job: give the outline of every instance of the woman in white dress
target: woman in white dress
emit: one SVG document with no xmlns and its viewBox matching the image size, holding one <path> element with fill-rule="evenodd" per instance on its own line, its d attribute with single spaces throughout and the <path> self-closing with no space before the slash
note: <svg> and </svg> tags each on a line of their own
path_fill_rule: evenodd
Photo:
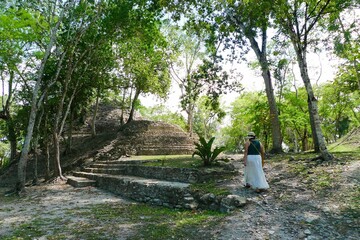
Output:
<svg viewBox="0 0 360 240">
<path fill-rule="evenodd" d="M 263 170 L 264 162 L 264 152 L 265 154 L 264 148 L 260 141 L 256 139 L 255 133 L 249 132 L 247 136 L 248 140 L 245 144 L 244 161 L 245 170 L 244 171 L 244 176 L 245 186 L 250 187 L 258 192 L 270 188 L 266 180 L 265 175 Z"/>
</svg>

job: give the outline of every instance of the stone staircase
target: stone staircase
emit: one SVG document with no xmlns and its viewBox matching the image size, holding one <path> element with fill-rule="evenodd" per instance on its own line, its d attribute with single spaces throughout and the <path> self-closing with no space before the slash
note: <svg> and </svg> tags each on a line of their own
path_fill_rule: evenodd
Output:
<svg viewBox="0 0 360 240">
<path fill-rule="evenodd" d="M 79 187 L 94 186 L 133 200 L 146 203 L 173 208 L 190 209 L 207 209 L 225 211 L 225 212 L 245 204 L 246 200 L 234 195 L 228 196 L 216 196 L 212 194 L 195 191 L 189 186 L 193 183 L 207 182 L 210 179 L 217 179 L 225 177 L 236 173 L 234 171 L 215 169 L 211 169 L 203 170 L 187 168 L 177 168 L 145 165 L 146 160 L 115 160 L 111 161 L 98 161 L 82 169 L 82 171 L 72 172 L 73 176 L 68 176 L 68 183 L 75 187 Z"/>
<path fill-rule="evenodd" d="M 164 167 L 155 167 L 142 165 L 147 161 L 139 161 L 135 160 L 127 161 L 116 160 L 114 161 L 103 161 L 92 164 L 88 167 L 86 167 L 79 172 L 73 172 L 73 176 L 68 176 L 68 183 L 74 187 L 95 186 L 114 193 L 140 202 L 144 202 L 156 205 L 179 208 L 192 209 L 196 208 L 197 204 L 192 195 L 189 187 L 191 182 L 195 181 L 195 173 L 186 169 L 180 169 Z"/>
</svg>

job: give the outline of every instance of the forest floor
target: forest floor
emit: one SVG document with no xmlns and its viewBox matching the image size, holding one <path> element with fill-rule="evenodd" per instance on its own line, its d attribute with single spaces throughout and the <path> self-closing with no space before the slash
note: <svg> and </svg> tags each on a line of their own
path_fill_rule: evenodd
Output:
<svg viewBox="0 0 360 240">
<path fill-rule="evenodd" d="M 271 157 L 266 161 L 265 172 L 271 189 L 260 194 L 243 187 L 242 176 L 243 168 L 240 155 L 235 156 L 234 164 L 239 171 L 239 175 L 230 180 L 219 182 L 222 187 L 227 187 L 231 193 L 247 197 L 248 203 L 245 207 L 226 214 L 207 211 L 189 211 L 150 206 L 131 201 L 93 187 L 81 188 L 74 188 L 62 182 L 28 187 L 26 196 L 21 198 L 5 194 L 8 188 L 0 188 L 0 240 L 16 239 L 115 239 L 214 239 L 224 240 L 249 239 L 360 239 L 360 158 L 358 153 L 338 153 L 335 160 L 328 162 L 313 160 L 314 154 L 280 155 Z"/>
</svg>

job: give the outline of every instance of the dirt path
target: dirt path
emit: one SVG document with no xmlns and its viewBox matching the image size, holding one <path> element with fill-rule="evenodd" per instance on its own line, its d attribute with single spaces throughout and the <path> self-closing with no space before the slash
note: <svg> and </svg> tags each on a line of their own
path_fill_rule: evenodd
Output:
<svg viewBox="0 0 360 240">
<path fill-rule="evenodd" d="M 242 165 L 236 161 L 236 166 L 239 170 L 239 176 L 224 184 L 234 193 L 246 197 L 250 203 L 244 208 L 236 211 L 225 217 L 223 221 L 213 228 L 206 231 L 212 231 L 212 239 L 226 240 L 245 239 L 352 239 L 360 239 L 359 222 L 359 206 L 351 206 L 352 202 L 359 203 L 359 198 L 355 201 L 353 197 L 359 197 L 360 167 L 360 161 L 353 161 L 346 164 L 336 164 L 332 166 L 325 166 L 319 170 L 313 170 L 304 169 L 308 173 L 301 176 L 294 174 L 284 162 L 277 162 L 266 165 L 266 173 L 271 189 L 266 192 L 259 194 L 242 187 Z M 5 188 L 0 188 L 0 239 L 13 239 L 4 236 L 24 236 L 24 230 L 29 237 L 20 239 L 55 239 L 50 237 L 51 235 L 64 236 L 56 239 L 79 239 L 71 233 L 82 228 L 87 229 L 91 221 L 91 228 L 98 227 L 104 229 L 108 228 L 112 235 L 106 237 L 83 234 L 83 239 L 130 239 L 140 222 L 129 222 L 127 215 L 121 219 L 111 220 L 112 215 L 104 220 L 101 215 L 90 219 L 84 209 L 88 209 L 98 205 L 108 204 L 112 206 L 130 206 L 134 203 L 107 192 L 92 187 L 77 189 L 60 182 L 55 184 L 38 186 L 29 188 L 28 195 L 24 198 L 4 197 Z M 323 177 L 322 173 L 332 173 L 324 176 L 333 176 L 337 183 L 324 190 L 314 189 Z M 44 228 L 49 230 L 42 233 L 45 237 L 36 238 L 31 235 Z M 193 239 L 205 239 L 195 234 Z M 293 166 L 302 167 L 301 163 L 293 163 Z M 39 221 L 39 227 L 33 224 Z M 26 225 L 31 220 L 33 225 Z M 140 217 L 139 221 L 144 220 L 145 217 Z M 318 182 L 311 182 L 316 178 Z"/>
<path fill-rule="evenodd" d="M 68 229 L 77 228 L 76 226 L 83 223 L 83 217 L 72 214 L 66 214 L 77 210 L 78 209 L 86 209 L 99 204 L 120 204 L 124 205 L 131 204 L 131 201 L 126 200 L 112 194 L 93 187 L 81 188 L 74 188 L 64 182 L 56 182 L 58 183 L 36 186 L 27 189 L 27 196 L 21 199 L 10 197 L 4 197 L 0 198 L 0 240 L 3 237 L 13 233 L 14 229 L 24 229 L 23 225 L 27 225 L 31 221 L 38 218 L 46 219 L 49 231 L 48 235 L 52 236 L 51 231 L 54 231 L 54 233 L 64 227 L 65 222 Z M 131 233 L 131 228 L 125 224 L 121 229 L 123 233 L 121 239 L 127 239 L 126 236 Z M 31 233 L 36 232 L 35 226 L 29 224 L 29 239 L 38 239 L 31 237 Z M 2 197 L 8 189 L 0 187 L 0 193 Z M 68 235 L 65 239 L 75 239 Z M 24 236 L 20 231 L 17 235 Z M 55 226 L 59 223 L 63 223 L 57 226 Z M 66 236 L 66 231 L 63 235 Z"/>
<path fill-rule="evenodd" d="M 226 220 L 219 228 L 216 239 L 226 240 L 245 239 L 347 239 L 360 239 L 360 232 L 359 205 L 357 208 L 357 213 L 352 212 L 348 205 L 352 201 L 351 196 L 346 195 L 351 188 L 359 191 L 360 176 L 360 160 L 346 165 L 327 167 L 325 171 L 335 171 L 341 169 L 339 172 L 339 182 L 336 183 L 336 189 L 330 189 L 323 193 L 308 189 L 308 181 L 300 178 L 296 178 L 289 173 L 284 164 L 280 163 L 268 164 L 265 170 L 271 189 L 265 193 L 258 194 L 250 190 L 238 186 L 243 186 L 242 175 L 235 179 L 232 183 L 228 184 L 234 194 L 245 195 L 250 202 L 245 208 L 229 217 Z M 348 199 L 345 201 L 341 201 L 342 196 Z M 243 169 L 239 164 L 240 173 Z M 356 197 L 360 196 L 358 191 Z"/>
</svg>

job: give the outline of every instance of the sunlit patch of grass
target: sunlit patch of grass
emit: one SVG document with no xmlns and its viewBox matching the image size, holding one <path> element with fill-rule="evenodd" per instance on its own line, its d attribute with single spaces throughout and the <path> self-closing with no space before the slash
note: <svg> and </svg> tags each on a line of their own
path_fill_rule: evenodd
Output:
<svg viewBox="0 0 360 240">
<path fill-rule="evenodd" d="M 360 152 L 354 151 L 346 152 L 348 151 L 345 151 L 341 152 L 333 152 L 333 156 L 334 155 L 336 159 L 334 159 L 335 163 L 340 164 L 338 163 L 343 164 L 347 162 L 358 161 L 360 160 Z"/>
<path fill-rule="evenodd" d="M 195 228 L 200 225 L 206 225 L 223 217 L 224 214 L 209 211 L 199 212 L 195 212 L 183 210 L 179 210 L 141 204 L 137 204 L 125 206 L 120 206 L 114 205 L 110 206 L 101 204 L 92 208 L 88 213 L 96 219 L 106 220 L 111 220 L 116 222 L 116 216 L 119 218 L 126 219 L 126 222 L 135 224 L 142 223 L 138 226 L 138 230 L 135 235 L 130 239 L 171 239 L 173 236 L 176 239 L 180 239 L 184 236 L 188 238 L 192 237 L 186 229 L 191 228 Z"/>
<path fill-rule="evenodd" d="M 289 165 L 291 168 L 291 172 L 295 173 L 296 175 L 305 176 L 306 176 L 306 175 L 308 171 L 308 167 L 303 164 L 299 163 L 301 164 L 289 164 Z"/>
<path fill-rule="evenodd" d="M 332 152 L 355 152 L 360 153 L 360 147 L 355 147 L 351 145 L 336 145 L 338 146 L 329 147 L 329 150 Z"/>
<path fill-rule="evenodd" d="M 360 218 L 360 187 L 359 185 L 355 187 L 354 191 L 352 191 L 350 192 L 348 197 L 349 201 L 348 200 L 347 205 L 344 209 L 345 213 L 346 212 L 354 218 L 359 220 Z"/>
<path fill-rule="evenodd" d="M 313 178 L 312 176 L 311 180 L 312 180 L 310 185 L 312 190 L 319 191 L 324 190 L 328 188 L 333 187 L 335 182 L 336 182 L 336 178 L 330 175 L 329 173 L 323 171 L 319 173 L 315 173 Z"/>
<path fill-rule="evenodd" d="M 36 219 L 29 223 L 25 223 L 18 226 L 14 231 L 12 236 L 8 238 L 5 238 L 6 240 L 11 239 L 35 239 L 35 238 L 43 236 L 45 233 L 45 231 L 42 227 L 43 222 L 38 219 Z M 15 235 L 16 237 L 16 238 L 14 237 Z"/>
<path fill-rule="evenodd" d="M 139 232 L 131 239 L 191 239 L 197 236 L 200 227 L 209 229 L 226 215 L 218 212 L 208 211 L 196 212 L 185 210 L 179 210 L 142 205 L 142 207 L 134 209 L 135 213 L 141 215 L 144 220 L 144 224 Z"/>
<path fill-rule="evenodd" d="M 194 212 L 194 211 L 174 209 L 143 204 L 134 204 L 126 205 L 108 204 L 98 204 L 89 208 L 77 209 L 72 213 L 84 219 L 87 219 L 87 223 L 77 224 L 77 229 L 72 230 L 69 226 L 66 231 L 79 238 L 94 239 L 115 239 L 115 236 L 111 236 L 114 226 L 124 224 L 136 226 L 135 236 L 132 236 L 131 239 L 171 239 L 175 236 L 175 239 L 191 239 L 199 226 L 206 228 L 215 224 L 226 215 L 218 212 L 208 211 Z M 89 238 L 89 233 L 94 232 L 93 228 L 97 228 L 95 236 L 99 238 Z"/>
</svg>

